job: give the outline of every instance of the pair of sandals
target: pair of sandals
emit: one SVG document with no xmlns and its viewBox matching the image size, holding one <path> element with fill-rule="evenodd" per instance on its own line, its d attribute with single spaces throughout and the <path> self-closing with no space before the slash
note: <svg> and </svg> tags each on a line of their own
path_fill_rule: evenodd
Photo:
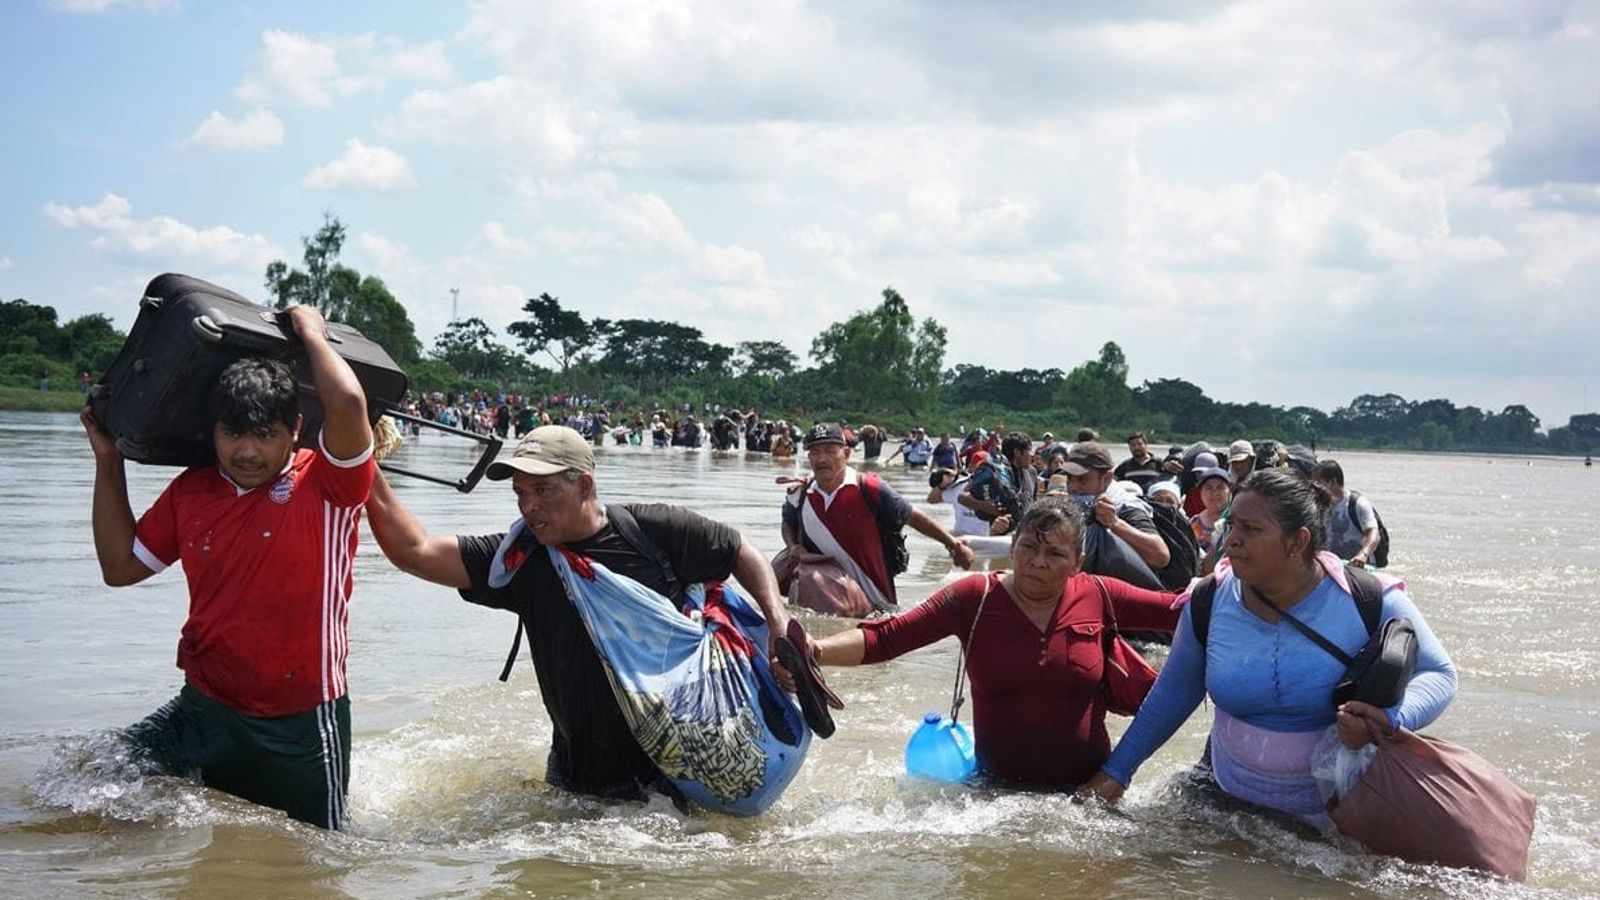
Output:
<svg viewBox="0 0 1600 900">
<path fill-rule="evenodd" d="M 804 718 L 811 730 L 820 738 L 828 738 L 836 731 L 830 709 L 842 710 L 845 704 L 826 684 L 809 638 L 801 622 L 791 617 L 785 634 L 774 640 L 774 651 L 779 661 L 794 677 L 797 698 Z"/>
</svg>

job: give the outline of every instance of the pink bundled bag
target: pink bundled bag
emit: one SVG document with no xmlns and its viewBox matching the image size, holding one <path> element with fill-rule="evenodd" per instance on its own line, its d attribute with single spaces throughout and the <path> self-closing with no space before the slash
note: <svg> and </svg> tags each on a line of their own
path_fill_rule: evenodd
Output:
<svg viewBox="0 0 1600 900">
<path fill-rule="evenodd" d="M 1480 869 L 1516 881 L 1524 880 L 1535 817 L 1535 799 L 1508 778 L 1503 771 L 1468 749 L 1400 728 L 1393 736 L 1380 739 L 1371 763 L 1349 794 L 1330 803 L 1330 815 L 1340 832 L 1358 841 L 1375 853 L 1392 855 L 1411 862 Z"/>
<path fill-rule="evenodd" d="M 780 589 L 791 601 L 804 608 L 843 617 L 863 618 L 872 612 L 871 602 L 856 582 L 837 562 L 827 555 L 810 553 L 796 546 L 789 546 L 774 556 L 772 564 Z"/>
</svg>

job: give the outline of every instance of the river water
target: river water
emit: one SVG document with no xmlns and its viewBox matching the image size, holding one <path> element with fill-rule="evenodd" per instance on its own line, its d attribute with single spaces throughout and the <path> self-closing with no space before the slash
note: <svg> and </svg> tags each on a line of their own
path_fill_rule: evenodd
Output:
<svg viewBox="0 0 1600 900">
<path fill-rule="evenodd" d="M 1394 537 L 1392 573 L 1402 576 L 1461 671 L 1459 699 L 1429 733 L 1467 745 L 1502 766 L 1540 802 L 1532 864 L 1526 885 L 1353 854 L 1251 815 L 1196 805 L 1173 790 L 1176 778 L 1199 754 L 1209 714 L 1206 706 L 1145 766 L 1118 812 L 1075 806 L 1058 797 L 931 787 L 902 779 L 902 747 L 923 711 L 947 709 L 956 658 L 951 641 L 882 666 L 834 671 L 829 678 L 849 702 L 833 739 L 814 742 L 805 768 L 772 811 L 753 821 L 677 812 L 667 802 L 608 804 L 565 795 L 541 781 L 551 731 L 525 658 L 507 685 L 496 680 L 515 621 L 392 570 L 364 534 L 349 627 L 354 736 L 349 829 L 332 835 L 179 780 L 129 777 L 106 733 L 141 718 L 176 693 L 175 647 L 187 600 L 176 569 L 128 589 L 101 586 L 89 532 L 92 457 L 72 415 L 0 413 L 0 608 L 0 896 L 31 897 L 317 898 L 627 896 L 688 898 L 1107 897 L 1600 897 L 1600 632 L 1589 619 L 1600 588 L 1600 475 L 1571 460 L 1341 453 L 1351 484 L 1375 499 Z M 604 500 L 677 502 L 734 525 L 768 554 L 779 548 L 777 476 L 796 473 L 796 464 L 737 454 L 610 447 L 599 455 Z M 507 487 L 488 482 L 471 495 L 397 478 L 403 498 L 435 532 L 484 533 L 502 529 L 516 513 Z M 953 574 L 939 547 L 913 534 L 911 571 L 899 582 L 907 603 L 926 596 Z M 428 434 L 400 452 L 413 467 L 465 469 L 469 448 Z M 134 511 L 148 506 L 175 470 L 129 466 Z M 927 491 L 922 477 L 891 466 L 885 476 L 917 503 Z M 828 634 L 846 623 L 809 616 L 811 630 Z"/>
</svg>

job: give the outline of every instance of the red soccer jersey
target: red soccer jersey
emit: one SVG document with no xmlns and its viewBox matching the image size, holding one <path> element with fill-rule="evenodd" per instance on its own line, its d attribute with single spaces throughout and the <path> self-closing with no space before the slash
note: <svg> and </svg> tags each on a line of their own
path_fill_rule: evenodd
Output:
<svg viewBox="0 0 1600 900">
<path fill-rule="evenodd" d="M 190 605 L 177 653 L 177 663 L 195 689 L 243 714 L 266 717 L 301 713 L 346 694 L 347 621 L 359 516 L 376 471 L 370 450 L 356 459 L 338 462 L 324 452 L 301 449 L 295 453 L 286 472 L 264 486 L 242 491 L 214 465 L 179 474 L 139 521 L 134 544 L 135 556 L 155 572 L 181 560 L 189 588 Z"/>
</svg>

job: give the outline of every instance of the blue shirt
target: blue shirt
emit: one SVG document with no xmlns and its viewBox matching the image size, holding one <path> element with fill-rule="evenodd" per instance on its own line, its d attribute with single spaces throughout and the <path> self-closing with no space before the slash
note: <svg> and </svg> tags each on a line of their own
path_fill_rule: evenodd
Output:
<svg viewBox="0 0 1600 900">
<path fill-rule="evenodd" d="M 1271 732 L 1301 732 L 1325 728 L 1334 723 L 1333 691 L 1346 667 L 1284 619 L 1268 624 L 1242 605 L 1239 580 L 1229 573 L 1219 576 L 1206 644 L 1202 647 L 1194 633 L 1190 607 L 1186 604 L 1174 635 L 1172 650 L 1148 697 L 1104 767 L 1106 773 L 1126 786 L 1141 764 L 1177 731 L 1207 694 L 1225 713 Z M 1415 673 L 1400 703 L 1386 710 L 1391 723 L 1415 730 L 1432 723 L 1454 698 L 1457 682 L 1453 663 L 1413 603 L 1400 586 L 1390 586 L 1383 594 L 1381 620 L 1401 616 L 1413 622 L 1419 644 Z M 1329 575 L 1308 596 L 1287 609 L 1295 616 L 1353 656 L 1369 639 L 1354 598 Z"/>
</svg>

